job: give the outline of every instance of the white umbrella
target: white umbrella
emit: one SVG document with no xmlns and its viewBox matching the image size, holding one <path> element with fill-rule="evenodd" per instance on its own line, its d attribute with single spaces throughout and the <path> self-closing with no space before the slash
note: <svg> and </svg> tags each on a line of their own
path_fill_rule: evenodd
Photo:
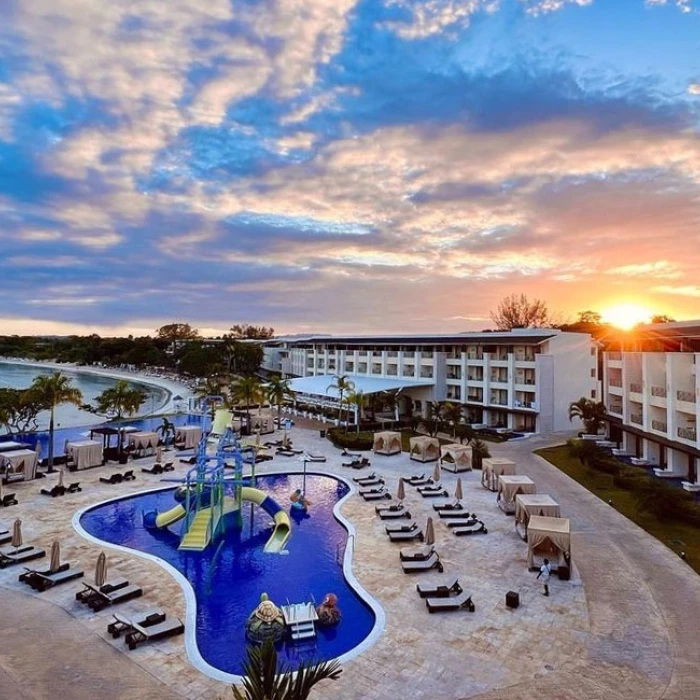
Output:
<svg viewBox="0 0 700 700">
<path fill-rule="evenodd" d="M 405 487 L 403 478 L 400 478 L 397 490 L 397 498 L 399 502 L 402 502 L 405 498 Z"/>
<path fill-rule="evenodd" d="M 459 501 L 463 500 L 463 493 L 462 480 L 460 476 L 457 480 L 457 485 L 455 491 L 455 498 L 458 502 Z"/>
<path fill-rule="evenodd" d="M 434 526 L 432 517 L 428 517 L 427 522 L 425 536 L 425 545 L 430 546 L 435 545 L 435 537 Z"/>
<path fill-rule="evenodd" d="M 64 472 L 65 470 L 63 466 L 59 469 L 58 487 L 60 489 L 64 488 Z"/>
<path fill-rule="evenodd" d="M 94 583 L 96 588 L 99 588 L 104 585 L 106 578 L 106 571 L 107 567 L 106 560 L 106 556 L 104 552 L 101 552 L 97 559 L 97 560 L 94 578 Z"/>
<path fill-rule="evenodd" d="M 22 537 L 22 531 L 21 526 L 22 522 L 18 517 L 14 522 L 13 527 L 13 531 L 12 535 L 11 546 L 15 547 L 16 552 L 21 546 L 23 542 Z"/>
<path fill-rule="evenodd" d="M 162 450 L 162 446 L 158 446 L 156 454 L 156 459 L 159 464 L 162 460 L 162 455 L 163 451 Z"/>
<path fill-rule="evenodd" d="M 60 544 L 58 540 L 56 540 L 52 543 L 50 555 L 50 560 L 49 571 L 52 573 L 57 572 L 61 564 L 60 548 Z"/>
<path fill-rule="evenodd" d="M 439 483 L 441 479 L 441 469 L 439 463 L 436 463 L 433 472 L 432 479 L 434 483 Z"/>
</svg>

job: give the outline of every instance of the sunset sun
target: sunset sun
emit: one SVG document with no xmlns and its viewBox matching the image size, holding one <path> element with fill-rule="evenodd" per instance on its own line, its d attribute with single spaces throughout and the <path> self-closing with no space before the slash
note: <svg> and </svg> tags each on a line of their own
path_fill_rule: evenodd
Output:
<svg viewBox="0 0 700 700">
<path fill-rule="evenodd" d="M 630 303 L 623 303 L 604 309 L 601 313 L 602 320 L 618 328 L 625 330 L 629 330 L 640 323 L 648 323 L 653 315 L 652 311 L 638 304 Z"/>
</svg>

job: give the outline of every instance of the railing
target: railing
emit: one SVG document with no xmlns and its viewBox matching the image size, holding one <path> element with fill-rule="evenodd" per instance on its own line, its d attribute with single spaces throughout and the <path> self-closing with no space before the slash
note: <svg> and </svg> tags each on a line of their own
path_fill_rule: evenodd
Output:
<svg viewBox="0 0 700 700">
<path fill-rule="evenodd" d="M 610 378 L 608 382 L 610 386 L 618 387 L 622 388 L 622 379 L 620 378 Z"/>
<path fill-rule="evenodd" d="M 491 382 L 500 383 L 507 383 L 508 381 L 507 375 L 492 375 L 490 380 Z"/>
<path fill-rule="evenodd" d="M 630 383 L 629 387 L 631 392 L 636 393 L 642 393 L 642 385 L 638 383 Z"/>
<path fill-rule="evenodd" d="M 651 391 L 651 395 L 656 397 L 660 397 L 664 398 L 667 397 L 667 391 L 665 387 L 657 386 L 652 386 Z"/>
<path fill-rule="evenodd" d="M 467 359 L 472 360 L 483 360 L 483 352 L 480 353 L 472 351 L 467 353 Z"/>
<path fill-rule="evenodd" d="M 388 351 L 387 353 L 387 357 L 398 357 L 398 351 Z"/>
<path fill-rule="evenodd" d="M 611 404 L 609 407 L 609 411 L 616 414 L 621 415 L 623 412 L 623 408 L 622 404 Z"/>
<path fill-rule="evenodd" d="M 466 378 L 470 381 L 483 381 L 483 375 L 479 376 L 477 375 L 473 375 L 469 374 Z"/>
<path fill-rule="evenodd" d="M 692 441 L 697 441 L 697 432 L 695 428 L 678 428 L 677 431 L 678 436 L 681 438 Z"/>
<path fill-rule="evenodd" d="M 683 401 L 691 403 L 696 403 L 696 396 L 694 392 L 690 391 L 684 391 L 678 390 L 676 396 L 678 401 Z"/>
<path fill-rule="evenodd" d="M 395 365 L 390 365 L 388 366 L 387 367 L 387 373 L 386 371 L 387 376 L 396 376 L 398 375 L 397 366 Z"/>
<path fill-rule="evenodd" d="M 421 367 L 420 377 L 423 378 L 433 378 L 433 374 L 431 366 L 430 368 L 423 367 L 422 369 Z"/>
<path fill-rule="evenodd" d="M 433 359 L 434 354 L 433 352 L 425 351 L 421 351 L 419 356 L 423 359 Z"/>
<path fill-rule="evenodd" d="M 612 361 L 621 361 L 622 359 L 622 353 L 620 352 L 609 352 L 608 355 L 608 359 Z"/>
<path fill-rule="evenodd" d="M 467 400 L 469 401 L 481 403 L 483 402 L 483 395 L 473 394 L 468 394 L 467 396 Z"/>
<path fill-rule="evenodd" d="M 515 400 L 514 403 L 515 407 L 534 409 L 536 408 L 536 402 L 534 401 L 525 401 Z"/>
<path fill-rule="evenodd" d="M 652 429 L 653 429 L 660 432 L 667 432 L 667 425 L 666 421 L 652 420 Z"/>
<path fill-rule="evenodd" d="M 643 424 L 643 418 L 642 414 L 631 414 L 630 416 L 630 420 L 631 422 L 636 424 L 641 425 Z"/>
<path fill-rule="evenodd" d="M 492 405 L 503 406 L 507 406 L 507 400 L 499 399 L 495 397 L 491 397 L 490 404 Z"/>
</svg>

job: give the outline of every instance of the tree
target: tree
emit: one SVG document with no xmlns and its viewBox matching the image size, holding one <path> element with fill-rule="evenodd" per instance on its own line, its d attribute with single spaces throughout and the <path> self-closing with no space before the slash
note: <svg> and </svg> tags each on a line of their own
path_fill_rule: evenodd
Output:
<svg viewBox="0 0 700 700">
<path fill-rule="evenodd" d="M 595 311 L 589 310 L 578 312 L 579 317 L 577 323 L 581 324 L 600 325 L 602 324 L 602 318 L 601 314 Z"/>
<path fill-rule="evenodd" d="M 223 336 L 222 350 L 228 371 L 235 374 L 252 376 L 257 373 L 262 363 L 264 352 L 261 344 L 253 342 L 243 342 L 230 334 Z"/>
<path fill-rule="evenodd" d="M 584 424 L 585 429 L 587 434 L 598 434 L 599 430 L 605 423 L 607 416 L 607 411 L 605 405 L 601 402 L 596 402 L 586 397 L 581 397 L 580 399 L 570 404 L 568 414 L 571 422 L 574 418 L 579 418 Z"/>
<path fill-rule="evenodd" d="M 1 388 L 0 393 L 0 426 L 4 427 L 8 433 L 21 433 L 35 431 L 38 427 L 37 416 L 44 407 L 38 403 L 32 392 L 28 390 Z"/>
<path fill-rule="evenodd" d="M 676 320 L 669 316 L 664 314 L 658 315 L 652 315 L 650 323 L 655 324 L 673 323 Z"/>
<path fill-rule="evenodd" d="M 266 340 L 272 338 L 274 335 L 274 330 L 272 327 L 256 326 L 245 323 L 243 324 L 236 324 L 231 327 L 230 332 L 228 336 L 235 339 L 253 339 Z"/>
<path fill-rule="evenodd" d="M 54 442 L 54 430 L 55 410 L 56 406 L 66 403 L 71 403 L 78 406 L 82 404 L 83 400 L 81 391 L 73 386 L 69 377 L 59 371 L 48 375 L 41 375 L 36 377 L 29 389 L 35 402 L 43 408 L 50 411 L 48 457 L 48 471 L 53 472 Z"/>
<path fill-rule="evenodd" d="M 453 430 L 453 438 L 456 438 L 456 430 L 463 418 L 461 406 L 458 404 L 454 404 L 450 402 L 445 402 L 441 407 L 440 414 L 444 422 L 452 426 Z"/>
<path fill-rule="evenodd" d="M 290 389 L 289 381 L 281 377 L 272 377 L 265 386 L 265 391 L 268 399 L 272 405 L 276 405 L 278 409 L 278 415 L 277 417 L 278 427 L 281 426 L 281 417 L 282 403 L 287 399 L 293 398 L 294 392 Z"/>
<path fill-rule="evenodd" d="M 476 433 L 473 428 L 469 425 L 463 424 L 461 423 L 455 426 L 454 437 L 460 441 L 460 444 L 464 444 L 465 439 L 468 446 L 476 437 Z"/>
<path fill-rule="evenodd" d="M 326 390 L 333 388 L 337 391 L 339 398 L 339 402 L 338 415 L 339 421 L 342 421 L 342 411 L 345 393 L 355 389 L 355 385 L 353 381 L 348 379 L 347 375 L 333 375 L 334 382 L 328 386 Z"/>
<path fill-rule="evenodd" d="M 244 673 L 242 684 L 242 691 L 232 686 L 234 700 L 307 700 L 314 686 L 324 680 L 337 680 L 342 672 L 338 661 L 322 662 L 316 661 L 302 662 L 296 671 L 279 663 L 276 649 L 271 641 L 266 641 L 260 646 L 250 645 L 247 650 L 247 657 L 243 665 Z"/>
<path fill-rule="evenodd" d="M 425 431 L 432 437 L 436 436 L 440 429 L 440 421 L 431 417 L 429 417 L 422 420 L 422 424 Z"/>
<path fill-rule="evenodd" d="M 118 380 L 113 387 L 108 388 L 96 397 L 96 411 L 103 414 L 110 414 L 115 420 L 120 421 L 126 415 L 136 414 L 147 398 L 147 393 L 137 387 L 133 387 L 127 380 Z M 123 449 L 123 433 L 120 429 L 118 444 L 119 455 L 121 456 Z"/>
<path fill-rule="evenodd" d="M 186 340 L 193 340 L 199 338 L 199 333 L 197 329 L 193 328 L 187 323 L 172 323 L 159 327 L 156 332 L 159 339 L 165 340 L 171 343 Z"/>
<path fill-rule="evenodd" d="M 482 469 L 483 459 L 488 458 L 491 456 L 488 446 L 485 442 L 480 439 L 476 438 L 471 442 L 472 452 L 472 465 L 474 469 Z"/>
<path fill-rule="evenodd" d="M 517 328 L 533 328 L 550 327 L 553 322 L 544 301 L 537 299 L 530 301 L 525 294 L 513 294 L 502 299 L 495 312 L 491 312 L 491 317 L 498 330 L 507 331 Z"/>
<path fill-rule="evenodd" d="M 359 435 L 360 430 L 360 426 L 363 416 L 363 409 L 366 403 L 366 397 L 363 391 L 359 390 L 350 390 L 345 401 L 348 406 L 354 406 L 357 410 L 356 431 Z"/>
<path fill-rule="evenodd" d="M 262 389 L 260 381 L 255 377 L 247 376 L 249 377 L 238 377 L 230 386 L 232 400 L 237 404 L 244 404 L 246 409 L 247 425 L 249 431 L 251 423 L 250 412 L 250 405 L 254 403 L 258 403 L 262 394 Z"/>
<path fill-rule="evenodd" d="M 178 351 L 177 355 L 178 359 L 178 369 L 183 373 L 196 377 L 204 377 L 220 373 L 224 368 L 222 360 L 221 348 L 205 345 L 200 342 L 190 342 Z"/>
</svg>

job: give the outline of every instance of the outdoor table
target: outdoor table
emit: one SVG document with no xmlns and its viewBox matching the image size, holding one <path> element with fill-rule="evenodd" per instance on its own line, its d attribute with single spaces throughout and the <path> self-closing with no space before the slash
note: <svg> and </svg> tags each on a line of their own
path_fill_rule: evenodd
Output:
<svg viewBox="0 0 700 700">
<path fill-rule="evenodd" d="M 175 444 L 181 447 L 184 446 L 184 449 L 191 449 L 197 446 L 202 436 L 202 430 L 200 426 L 192 425 L 190 426 L 185 426 L 177 427 L 175 433 Z"/>
<path fill-rule="evenodd" d="M 501 458 L 484 458 L 482 461 L 482 470 L 481 483 L 483 487 L 491 491 L 496 491 L 498 477 L 502 475 L 515 475 L 515 463 L 509 459 Z"/>
<path fill-rule="evenodd" d="M 513 514 L 515 511 L 515 499 L 518 494 L 536 494 L 536 485 L 530 478 L 524 475 L 502 475 L 498 477 L 498 492 L 496 502 L 501 509 L 508 514 Z"/>
<path fill-rule="evenodd" d="M 66 443 L 66 455 L 69 461 L 73 463 L 75 470 L 81 470 L 102 465 L 103 461 L 103 449 L 101 441 L 89 440 L 81 440 Z"/>
<path fill-rule="evenodd" d="M 30 480 L 35 478 L 38 458 L 37 452 L 26 449 L 20 449 L 0 452 L 0 467 L 3 470 L 5 482 L 20 480 Z"/>
<path fill-rule="evenodd" d="M 536 516 L 553 517 L 557 518 L 561 516 L 560 505 L 547 494 L 517 494 L 515 500 L 515 526 L 516 530 L 523 540 L 527 542 L 528 534 L 528 525 L 531 518 Z"/>
</svg>

